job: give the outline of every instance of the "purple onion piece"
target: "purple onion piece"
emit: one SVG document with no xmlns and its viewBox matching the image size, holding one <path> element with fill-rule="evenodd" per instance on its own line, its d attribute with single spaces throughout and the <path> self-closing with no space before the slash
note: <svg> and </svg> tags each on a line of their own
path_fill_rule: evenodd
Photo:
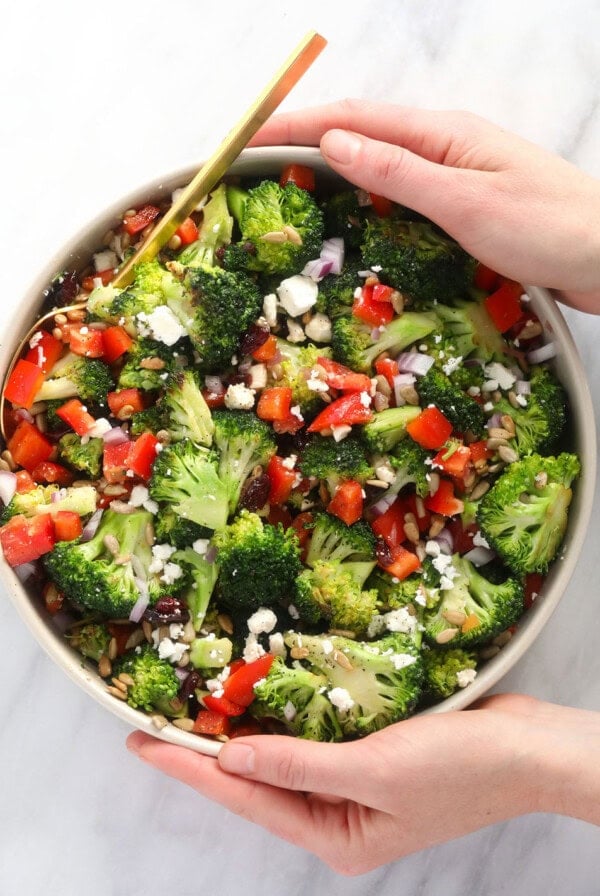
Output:
<svg viewBox="0 0 600 896">
<path fill-rule="evenodd" d="M 82 530 L 81 541 L 86 542 L 93 538 L 98 528 L 103 513 L 103 509 L 97 509 L 92 515 Z"/>
<path fill-rule="evenodd" d="M 17 478 L 14 472 L 6 470 L 0 470 L 0 498 L 6 506 L 8 505 L 14 496 L 16 491 L 17 483 Z"/>
<path fill-rule="evenodd" d="M 406 352 L 400 354 L 397 358 L 398 368 L 401 373 L 412 373 L 419 376 L 424 376 L 429 370 L 435 361 L 431 356 L 418 352 Z"/>
</svg>

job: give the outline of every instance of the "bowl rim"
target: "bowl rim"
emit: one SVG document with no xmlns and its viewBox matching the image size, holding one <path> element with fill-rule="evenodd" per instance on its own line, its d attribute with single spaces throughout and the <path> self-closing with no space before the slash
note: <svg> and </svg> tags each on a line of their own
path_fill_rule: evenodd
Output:
<svg viewBox="0 0 600 896">
<path fill-rule="evenodd" d="M 526 289 L 533 308 L 542 320 L 545 333 L 560 346 L 556 363 L 569 373 L 569 384 L 558 374 L 568 391 L 575 431 L 574 438 L 582 465 L 582 473 L 577 485 L 566 538 L 561 551 L 561 562 L 555 563 L 546 580 L 543 595 L 523 617 L 513 638 L 495 657 L 486 662 L 473 683 L 440 703 L 421 711 L 419 715 L 464 709 L 489 691 L 517 662 L 534 641 L 555 610 L 567 586 L 579 558 L 592 512 L 596 474 L 596 436 L 592 398 L 581 359 L 565 319 L 548 290 L 528 285 Z M 184 731 L 169 723 L 162 729 L 156 728 L 150 716 L 113 697 L 95 669 L 69 646 L 58 630 L 50 626 L 42 608 L 36 605 L 12 569 L 0 557 L 0 578 L 20 616 L 39 644 L 71 679 L 105 708 L 128 724 L 166 742 L 187 747 L 207 755 L 216 756 L 222 747 L 220 742 Z M 25 292 L 21 304 L 12 316 L 10 326 L 11 342 L 3 347 L 0 368 L 1 379 L 22 334 L 35 322 L 44 292 L 55 273 L 80 261 L 80 267 L 88 263 L 102 236 L 126 209 L 162 195 L 170 195 L 173 189 L 190 181 L 200 165 L 187 165 L 150 180 L 112 202 L 70 238 L 56 251 Z M 266 146 L 245 149 L 227 173 L 239 175 L 268 175 L 293 162 L 309 165 L 330 182 L 344 184 L 344 180 L 330 170 L 316 147 Z"/>
</svg>

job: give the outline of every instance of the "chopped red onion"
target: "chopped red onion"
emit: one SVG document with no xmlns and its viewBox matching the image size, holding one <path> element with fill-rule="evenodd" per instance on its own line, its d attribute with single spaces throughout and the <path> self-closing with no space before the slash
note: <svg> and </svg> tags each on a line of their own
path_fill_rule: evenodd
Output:
<svg viewBox="0 0 600 896">
<path fill-rule="evenodd" d="M 521 395 L 527 395 L 531 394 L 531 385 L 530 381 L 520 379 L 515 382 L 514 386 L 514 390 L 516 394 Z"/>
<path fill-rule="evenodd" d="M 7 506 L 15 495 L 17 483 L 17 478 L 14 472 L 2 470 L 0 470 L 0 498 L 6 506 Z"/>
<path fill-rule="evenodd" d="M 479 545 L 466 552 L 463 557 L 477 567 L 482 566 L 489 562 L 497 556 L 494 551 L 481 545 Z"/>
<path fill-rule="evenodd" d="M 415 376 L 411 373 L 401 373 L 393 376 L 393 383 L 395 400 L 398 407 L 407 403 L 401 392 L 402 388 L 409 385 L 413 385 L 416 381 Z"/>
<path fill-rule="evenodd" d="M 304 267 L 301 273 L 305 276 L 309 277 L 316 282 L 318 282 L 324 278 L 328 274 L 332 272 L 333 266 L 333 261 L 323 258 L 319 258 L 308 261 Z"/>
<path fill-rule="evenodd" d="M 440 545 L 441 550 L 445 553 L 450 554 L 453 552 L 454 544 L 453 536 L 448 528 L 443 528 L 434 540 Z"/>
<path fill-rule="evenodd" d="M 549 342 L 537 348 L 527 352 L 526 357 L 527 361 L 532 364 L 542 363 L 556 356 L 557 352 L 555 342 Z"/>
<path fill-rule="evenodd" d="M 61 488 L 51 494 L 50 503 L 56 503 L 61 500 L 65 497 L 67 493 L 65 488 Z"/>
<path fill-rule="evenodd" d="M 344 240 L 340 237 L 332 237 L 323 242 L 320 255 L 321 260 L 327 262 L 331 262 L 331 267 L 330 272 L 334 274 L 340 274 L 343 267 L 345 253 L 344 248 Z"/>
<path fill-rule="evenodd" d="M 34 419 L 30 412 L 24 408 L 18 408 L 14 411 L 14 415 L 17 419 L 24 420 L 29 423 L 33 423 Z"/>
<path fill-rule="evenodd" d="M 376 342 L 379 340 L 385 329 L 385 327 L 381 326 L 380 327 L 376 327 L 372 329 L 370 334 L 370 338 L 372 342 Z"/>
<path fill-rule="evenodd" d="M 373 517 L 377 517 L 383 515 L 395 501 L 398 495 L 394 493 L 392 494 L 387 493 L 368 509 Z"/>
<path fill-rule="evenodd" d="M 103 513 L 103 509 L 97 509 L 92 515 L 82 530 L 81 540 L 84 542 L 91 540 L 94 536 L 97 530 Z"/>
<path fill-rule="evenodd" d="M 487 429 L 494 428 L 502 428 L 502 415 L 498 412 L 493 414 L 487 421 L 486 426 Z"/>
<path fill-rule="evenodd" d="M 116 426 L 102 434 L 102 438 L 105 445 L 110 445 L 115 446 L 129 441 L 129 436 L 120 426 Z"/>
<path fill-rule="evenodd" d="M 267 367 L 269 368 L 275 365 L 280 363 L 283 359 L 283 354 L 278 348 L 274 356 L 267 363 Z"/>
<path fill-rule="evenodd" d="M 149 595 L 147 591 L 143 591 L 138 598 L 131 610 L 129 616 L 129 620 L 136 623 L 140 622 L 146 609 L 147 609 L 149 602 Z M 136 579 L 136 584 L 140 584 Z"/>
<path fill-rule="evenodd" d="M 31 576 L 35 574 L 36 568 L 34 563 L 30 562 L 26 562 L 19 565 L 14 568 L 14 571 L 18 579 L 23 583 L 27 581 Z"/>
<path fill-rule="evenodd" d="M 190 673 L 183 668 L 175 667 L 174 671 L 179 681 L 183 683 L 188 677 Z"/>
<path fill-rule="evenodd" d="M 398 367 L 400 372 L 408 373 L 412 373 L 419 376 L 424 376 L 429 370 L 435 361 L 431 356 L 418 352 L 406 352 L 400 354 L 397 358 Z"/>
</svg>

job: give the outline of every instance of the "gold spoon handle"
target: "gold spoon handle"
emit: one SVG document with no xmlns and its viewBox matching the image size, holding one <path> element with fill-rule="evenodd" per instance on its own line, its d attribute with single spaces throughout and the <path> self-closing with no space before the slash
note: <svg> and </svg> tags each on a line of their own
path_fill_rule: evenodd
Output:
<svg viewBox="0 0 600 896">
<path fill-rule="evenodd" d="M 253 136 L 275 110 L 325 47 L 327 41 L 320 35 L 313 31 L 307 34 L 256 100 L 225 138 L 215 152 L 206 162 L 155 227 L 113 279 L 112 285 L 123 289 L 133 280 L 133 269 L 136 264 L 154 258 L 206 194 L 215 186 Z"/>
</svg>

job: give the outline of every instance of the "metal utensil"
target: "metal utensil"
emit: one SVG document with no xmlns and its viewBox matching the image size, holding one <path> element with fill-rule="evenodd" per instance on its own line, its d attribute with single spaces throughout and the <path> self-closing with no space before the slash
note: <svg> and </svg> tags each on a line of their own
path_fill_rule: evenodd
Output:
<svg viewBox="0 0 600 896">
<path fill-rule="evenodd" d="M 327 41 L 314 30 L 305 36 L 254 102 L 187 186 L 181 192 L 170 208 L 117 273 L 111 284 L 119 289 L 129 285 L 133 279 L 135 265 L 155 257 L 196 207 L 201 199 L 217 184 L 253 136 L 272 114 L 325 47 Z M 33 334 L 46 322 L 57 314 L 86 308 L 86 301 L 51 310 L 39 318 L 18 345 L 5 374 L 6 381 Z M 5 401 L 3 391 L 0 400 L 0 431 L 6 441 L 5 420 Z"/>
</svg>

